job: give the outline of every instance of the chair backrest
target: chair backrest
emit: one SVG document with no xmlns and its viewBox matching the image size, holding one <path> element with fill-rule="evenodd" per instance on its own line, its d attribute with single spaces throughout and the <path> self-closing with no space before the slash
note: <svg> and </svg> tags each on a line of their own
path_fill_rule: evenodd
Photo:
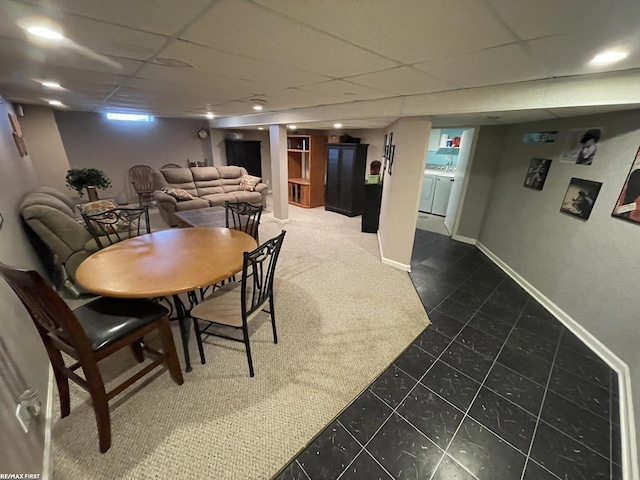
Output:
<svg viewBox="0 0 640 480">
<path fill-rule="evenodd" d="M 258 238 L 258 232 L 263 206 L 256 206 L 246 202 L 231 202 L 225 201 L 226 219 L 226 227 L 242 231 L 250 235 L 257 240 Z"/>
<path fill-rule="evenodd" d="M 153 191 L 153 182 L 152 180 L 153 170 L 150 166 L 144 165 L 137 165 L 129 168 L 129 177 L 132 184 L 137 193 Z"/>
<path fill-rule="evenodd" d="M 77 355 L 81 356 L 90 352 L 91 348 L 89 341 L 84 331 L 69 307 L 36 271 L 17 269 L 0 262 L 0 274 L 19 298 L 31 317 L 44 343 L 51 359 L 52 355 L 51 347 L 58 349 L 62 346 L 69 347 L 75 351 Z M 64 348 L 67 352 L 70 348 Z"/>
<path fill-rule="evenodd" d="M 138 208 L 117 208 L 93 214 L 82 214 L 88 229 L 100 249 L 104 248 L 106 242 L 113 244 L 125 239 L 141 235 L 147 233 L 151 233 L 148 209 L 148 205 Z"/>
<path fill-rule="evenodd" d="M 251 252 L 245 252 L 244 256 L 242 276 L 241 303 L 245 318 L 258 309 L 271 297 L 273 290 L 273 284 L 276 266 L 286 231 L 282 230 L 281 234 L 267 241 Z"/>
<path fill-rule="evenodd" d="M 162 166 L 161 169 L 174 168 L 183 168 L 180 165 L 172 163 L 170 163 Z"/>
</svg>

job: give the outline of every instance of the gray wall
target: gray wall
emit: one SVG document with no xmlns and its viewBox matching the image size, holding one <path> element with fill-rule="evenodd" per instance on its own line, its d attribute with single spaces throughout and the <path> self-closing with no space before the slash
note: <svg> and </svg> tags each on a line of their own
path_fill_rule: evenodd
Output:
<svg viewBox="0 0 640 480">
<path fill-rule="evenodd" d="M 25 194 L 39 184 L 30 156 L 19 158 L 6 113 L 13 112 L 7 101 L 0 98 L 0 212 L 5 220 L 0 228 L 0 262 L 23 268 L 39 268 L 38 262 L 28 242 L 21 224 L 18 208 Z M 43 345 L 29 316 L 17 297 L 4 281 L 0 278 L 0 334 L 6 343 L 11 355 L 19 366 L 22 374 L 29 385 L 38 389 L 41 401 L 46 402 L 48 376 L 48 360 Z M 42 457 L 41 453 L 42 445 L 34 447 L 29 444 L 29 438 L 21 431 L 13 414 L 16 405 L 9 410 L 4 406 L 0 406 L 0 465 L 6 466 L 7 470 L 25 461 L 22 471 L 40 472 Z M 0 377 L 0 389 L 4 392 L 7 388 L 3 383 L 6 379 Z M 25 139 L 28 149 L 30 143 Z"/>
<path fill-rule="evenodd" d="M 504 141 L 479 239 L 482 243 L 559 307 L 583 326 L 630 367 L 635 407 L 640 406 L 640 332 L 638 325 L 640 302 L 636 280 L 639 261 L 637 254 L 640 237 L 640 226 L 610 216 L 640 144 L 640 116 L 638 110 L 619 113 L 516 125 L 504 129 Z M 568 129 L 595 127 L 603 127 L 603 134 L 592 166 L 559 163 L 559 158 Z M 588 221 L 559 212 L 571 176 L 604 183 Z M 532 156 L 553 159 L 543 191 L 538 191 L 523 187 L 525 174 Z M 526 132 L 557 130 L 559 134 L 556 142 L 547 144 L 524 144 L 521 139 Z M 484 158 L 474 157 L 474 168 L 484 162 L 490 170 L 493 152 L 488 149 Z M 640 432 L 640 408 L 635 408 L 636 429 Z"/>
<path fill-rule="evenodd" d="M 206 159 L 212 164 L 212 156 L 211 141 L 201 139 L 196 135 L 200 128 L 208 129 L 207 120 L 155 118 L 153 122 L 127 122 L 107 120 L 105 114 L 76 112 L 57 110 L 55 116 L 66 153 L 71 167 L 93 167 L 101 169 L 108 175 L 112 182 L 112 188 L 98 192 L 101 198 L 115 198 L 120 202 L 137 202 L 137 197 L 129 182 L 128 171 L 132 165 L 145 164 L 157 169 L 167 163 L 175 163 L 187 167 L 187 159 L 194 161 L 202 161 Z"/>
</svg>

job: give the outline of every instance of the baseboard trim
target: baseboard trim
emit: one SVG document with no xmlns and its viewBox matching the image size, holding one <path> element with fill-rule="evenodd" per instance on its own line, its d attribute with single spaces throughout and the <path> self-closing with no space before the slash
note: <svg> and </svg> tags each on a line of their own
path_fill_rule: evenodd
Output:
<svg viewBox="0 0 640 480">
<path fill-rule="evenodd" d="M 631 385 L 630 371 L 628 365 L 610 350 L 579 323 L 560 308 L 479 241 L 475 244 L 481 251 L 552 314 L 568 329 L 593 351 L 618 374 L 620 410 L 620 422 L 622 447 L 623 479 L 628 480 L 639 480 L 638 458 Z"/>
<path fill-rule="evenodd" d="M 53 418 L 55 387 L 55 380 L 52 368 L 49 364 L 48 373 L 48 380 L 46 406 L 45 429 L 44 446 L 43 457 L 42 476 L 43 480 L 49 480 L 53 478 L 54 468 L 54 463 L 53 440 L 52 433 L 54 420 Z"/>
<path fill-rule="evenodd" d="M 282 225 L 284 225 L 290 223 L 290 219 L 289 218 L 285 219 L 279 219 L 274 217 L 273 219 L 278 223 Z"/>
<path fill-rule="evenodd" d="M 384 257 L 382 247 L 380 235 L 378 231 L 377 235 L 379 250 L 381 261 L 381 263 L 385 264 L 406 272 L 411 272 L 411 265 L 402 264 L 402 263 L 394 261 Z"/>
<path fill-rule="evenodd" d="M 454 235 L 453 234 L 452 239 L 460 242 L 468 244 L 475 245 L 478 243 L 476 239 L 459 235 Z"/>
</svg>

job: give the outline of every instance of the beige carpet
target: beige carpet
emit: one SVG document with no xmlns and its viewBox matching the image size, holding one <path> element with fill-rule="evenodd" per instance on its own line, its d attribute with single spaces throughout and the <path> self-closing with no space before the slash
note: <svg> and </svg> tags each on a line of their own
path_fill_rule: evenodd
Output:
<svg viewBox="0 0 640 480">
<path fill-rule="evenodd" d="M 250 332 L 256 376 L 250 379 L 242 344 L 210 339 L 205 346 L 208 364 L 200 365 L 194 340 L 190 346 L 194 367 L 181 387 L 174 384 L 165 370 L 143 384 L 141 388 L 118 396 L 111 404 L 113 446 L 104 456 L 99 453 L 94 417 L 87 395 L 77 387 L 72 390 L 72 415 L 55 423 L 55 479 L 171 479 L 202 478 L 225 479 L 269 479 L 372 381 L 396 357 L 429 322 L 407 274 L 380 263 L 376 235 L 360 233 L 360 217 L 351 218 L 319 209 L 308 210 L 290 207 L 291 223 L 281 226 L 268 214 L 263 217 L 260 234 L 262 240 L 272 237 L 283 228 L 287 230 L 276 276 L 275 297 L 279 344 L 273 345 L 267 313 L 256 318 Z M 128 349 L 103 364 L 106 380 L 113 380 L 134 364 Z"/>
</svg>

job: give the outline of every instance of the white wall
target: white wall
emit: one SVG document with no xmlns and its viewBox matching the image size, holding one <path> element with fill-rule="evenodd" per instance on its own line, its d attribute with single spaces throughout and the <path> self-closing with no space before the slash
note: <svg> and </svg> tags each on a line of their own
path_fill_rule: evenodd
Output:
<svg viewBox="0 0 640 480">
<path fill-rule="evenodd" d="M 400 119 L 392 124 L 385 133 L 393 132 L 393 143 L 396 145 L 392 176 L 388 174 L 388 169 L 383 180 L 383 193 L 380 217 L 379 238 L 384 262 L 394 265 L 400 268 L 409 269 L 415 231 L 425 159 L 431 126 L 430 119 L 423 117 L 406 117 Z"/>
<path fill-rule="evenodd" d="M 72 192 L 66 185 L 65 179 L 66 171 L 70 168 L 69 163 L 54 116 L 52 109 L 47 107 L 27 105 L 23 107 L 24 116 L 20 118 L 21 125 L 37 177 L 39 185 L 53 187 L 72 196 Z"/>
<path fill-rule="evenodd" d="M 640 331 L 638 324 L 640 301 L 636 281 L 639 261 L 637 254 L 640 237 L 640 225 L 610 217 L 640 143 L 640 111 L 628 111 L 619 113 L 516 125 L 487 130 L 490 138 L 504 138 L 479 239 L 490 250 L 566 313 L 580 324 L 630 367 L 636 416 L 636 430 L 640 432 Z M 602 126 L 603 134 L 592 166 L 566 164 L 558 161 L 568 129 L 587 127 Z M 585 221 L 558 211 L 572 176 L 604 183 L 589 219 Z M 522 186 L 531 157 L 553 159 L 543 191 L 536 191 Z M 524 144 L 521 139 L 526 132 L 557 130 L 559 134 L 556 143 L 540 144 Z M 490 165 L 491 158 L 479 158 L 477 149 L 474 168 L 483 163 Z M 489 149 L 485 149 L 485 154 L 494 154 Z M 481 129 L 480 136 L 485 135 L 485 129 Z"/>
<path fill-rule="evenodd" d="M 38 185 L 37 176 L 30 157 L 20 158 L 17 152 L 7 114 L 14 113 L 8 102 L 0 97 L 0 212 L 5 220 L 0 228 L 0 261 L 9 265 L 29 269 L 40 268 L 37 258 L 30 246 L 20 221 L 19 206 L 25 194 Z M 31 319 L 17 297 L 4 280 L 0 279 L 0 334 L 6 343 L 11 355 L 18 365 L 28 385 L 38 389 L 40 399 L 46 403 L 48 376 L 48 357 Z M 14 436 L 17 424 L 12 410 L 7 411 L 3 407 L 0 416 L 0 465 L 4 466 L 15 465 L 16 460 L 24 460 L 25 448 L 30 448 L 26 435 L 20 431 Z M 42 446 L 26 451 L 36 469 L 32 472 L 40 472 L 42 457 Z M 5 388 L 2 384 L 6 379 L 0 377 L 0 388 Z M 25 139 L 29 149 L 29 142 Z"/>
</svg>

